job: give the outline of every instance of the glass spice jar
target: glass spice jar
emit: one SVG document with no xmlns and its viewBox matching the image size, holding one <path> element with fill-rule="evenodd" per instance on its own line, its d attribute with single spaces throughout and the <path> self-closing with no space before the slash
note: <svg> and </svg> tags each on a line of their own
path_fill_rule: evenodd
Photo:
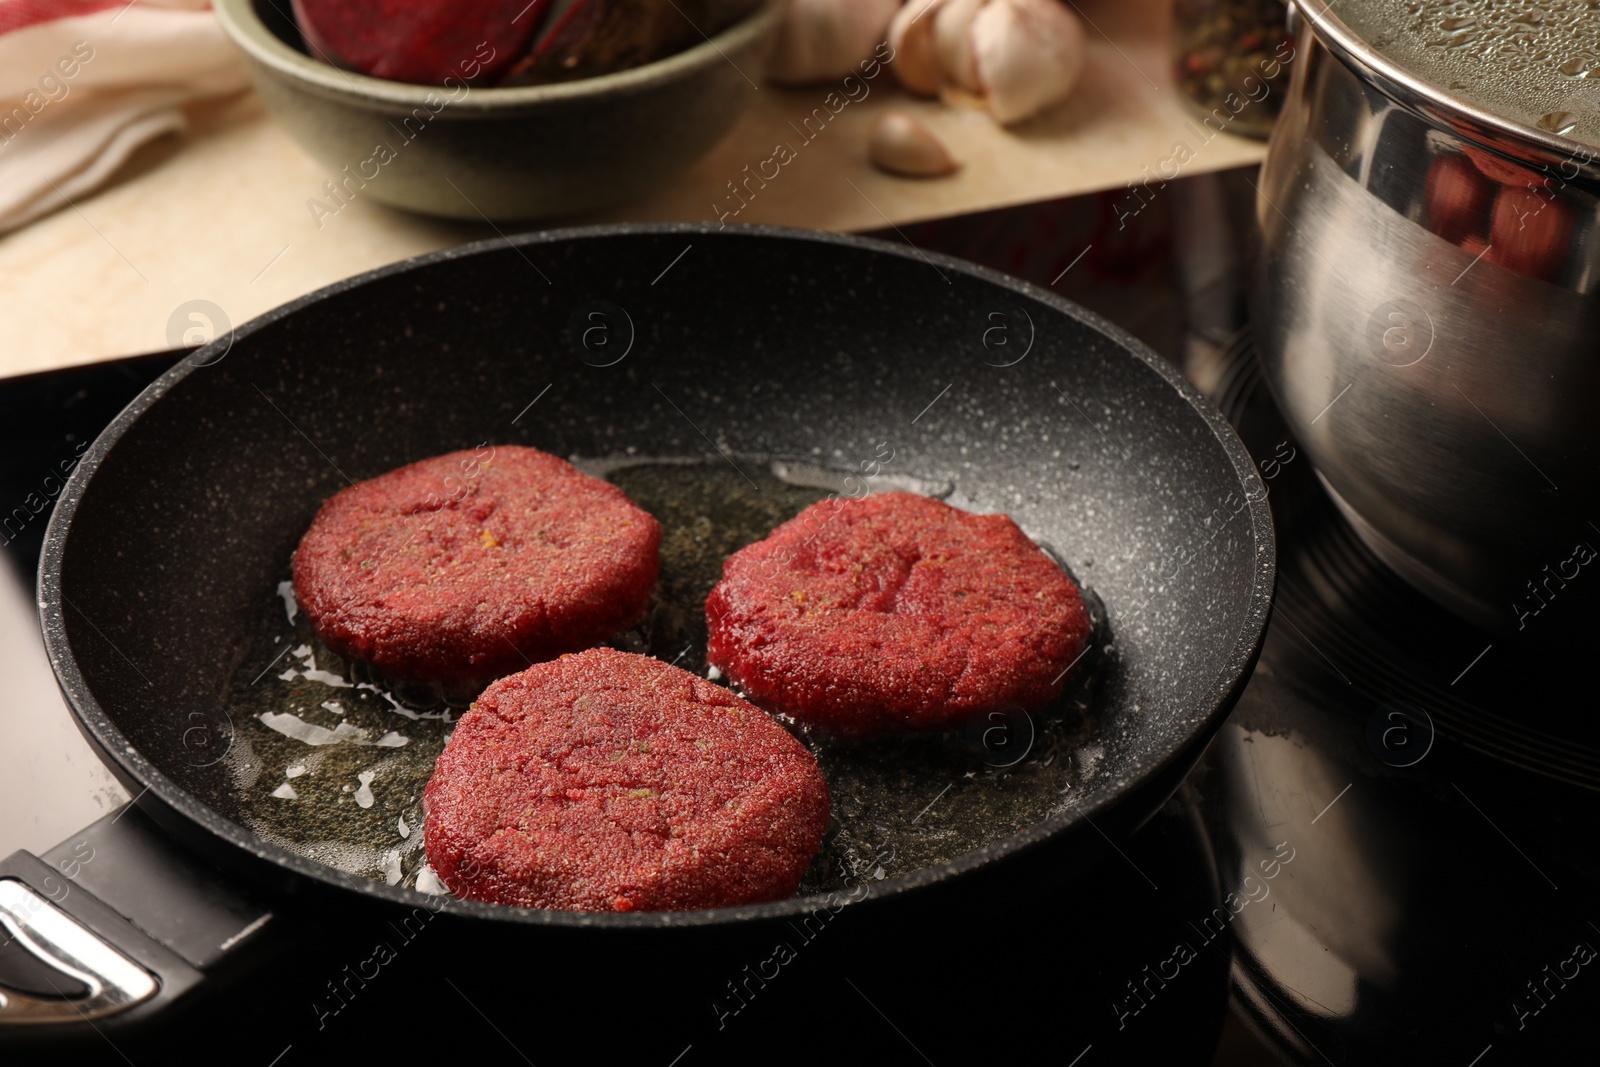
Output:
<svg viewBox="0 0 1600 1067">
<path fill-rule="evenodd" d="M 1189 107 L 1208 129 L 1262 138 L 1268 137 L 1287 92 L 1294 47 L 1286 28 L 1287 12 L 1285 0 L 1175 0 L 1173 37 L 1175 78 Z"/>
</svg>

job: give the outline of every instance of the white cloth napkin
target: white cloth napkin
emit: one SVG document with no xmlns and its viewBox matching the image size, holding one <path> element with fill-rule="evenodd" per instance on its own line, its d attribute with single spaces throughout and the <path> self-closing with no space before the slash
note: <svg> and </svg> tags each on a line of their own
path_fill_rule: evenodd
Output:
<svg viewBox="0 0 1600 1067">
<path fill-rule="evenodd" d="M 186 128 L 181 104 L 198 97 L 238 91 L 249 83 L 242 57 L 226 37 L 204 0 L 0 0 L 0 234 L 69 205 L 104 183 L 138 147 L 156 137 Z"/>
</svg>

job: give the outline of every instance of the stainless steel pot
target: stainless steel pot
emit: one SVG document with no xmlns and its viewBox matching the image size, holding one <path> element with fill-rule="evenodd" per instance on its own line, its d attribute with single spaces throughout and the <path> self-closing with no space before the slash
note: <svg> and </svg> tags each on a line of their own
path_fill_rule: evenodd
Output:
<svg viewBox="0 0 1600 1067">
<path fill-rule="evenodd" d="M 1600 509 L 1595 508 L 1600 386 L 1600 202 L 1600 150 L 1472 107 L 1393 64 L 1350 31 L 1323 0 L 1294 0 L 1299 20 L 1292 86 L 1260 177 L 1256 206 L 1262 241 L 1253 269 L 1251 303 L 1264 370 L 1276 398 L 1327 487 L 1370 547 L 1401 575 L 1447 607 L 1492 630 L 1519 631 L 1575 584 L 1600 582 L 1584 573 L 1600 541 Z"/>
</svg>

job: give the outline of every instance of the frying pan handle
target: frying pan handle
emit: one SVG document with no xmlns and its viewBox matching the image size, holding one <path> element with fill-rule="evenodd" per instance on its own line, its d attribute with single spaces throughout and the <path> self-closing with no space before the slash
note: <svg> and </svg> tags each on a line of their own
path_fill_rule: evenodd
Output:
<svg viewBox="0 0 1600 1067">
<path fill-rule="evenodd" d="M 207 985 L 225 961 L 235 960 L 246 943 L 253 945 L 274 916 L 232 888 L 214 868 L 175 845 L 130 803 L 39 857 L 21 850 L 0 861 L 0 1035 L 21 1029 L 33 1033 L 85 1029 L 107 1018 L 120 1028 L 162 1015 Z"/>
<path fill-rule="evenodd" d="M 75 918 L 62 911 L 17 878 L 0 879 L 0 924 L 7 942 L 0 946 L 0 1024 L 90 1021 L 120 1012 L 149 1000 L 160 989 L 156 978 Z"/>
</svg>

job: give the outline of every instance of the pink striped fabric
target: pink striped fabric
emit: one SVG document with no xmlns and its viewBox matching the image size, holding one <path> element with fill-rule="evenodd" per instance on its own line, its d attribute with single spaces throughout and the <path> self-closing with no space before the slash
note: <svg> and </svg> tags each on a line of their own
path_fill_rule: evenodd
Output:
<svg viewBox="0 0 1600 1067">
<path fill-rule="evenodd" d="M 129 0 L 0 0 L 0 35 L 40 23 L 64 18 L 88 15 L 102 10 L 128 5 Z"/>
</svg>

